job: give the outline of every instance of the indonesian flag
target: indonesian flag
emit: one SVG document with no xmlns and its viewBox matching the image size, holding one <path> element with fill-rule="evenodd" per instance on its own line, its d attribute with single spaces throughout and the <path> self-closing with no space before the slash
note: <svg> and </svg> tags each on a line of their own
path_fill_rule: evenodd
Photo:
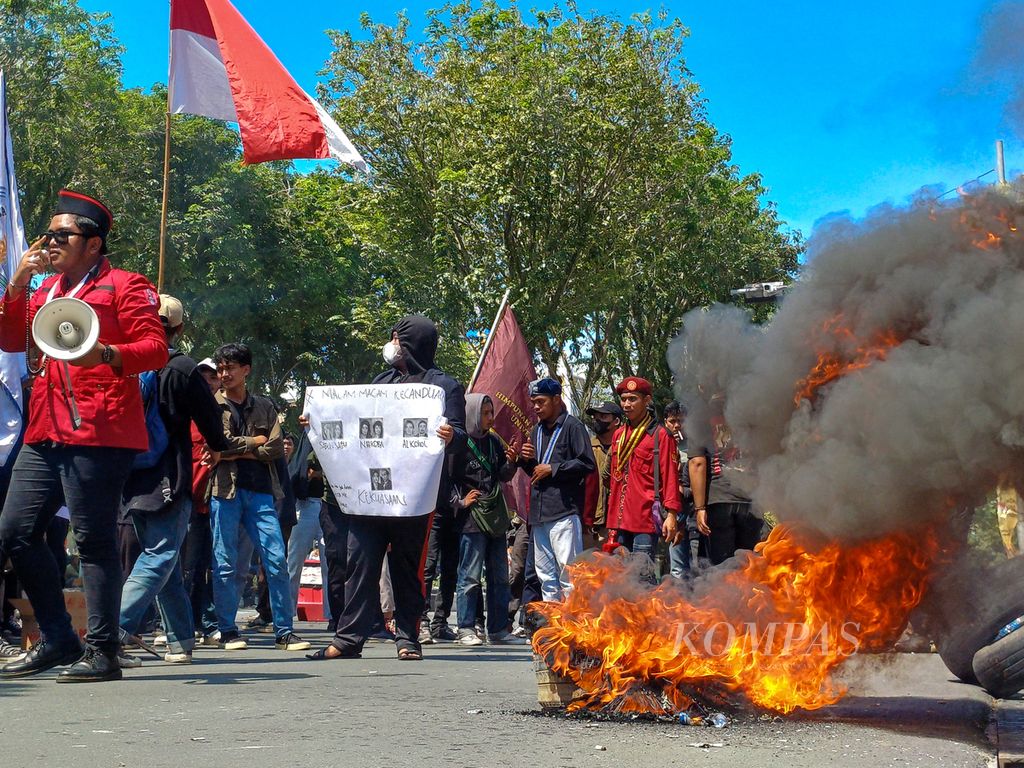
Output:
<svg viewBox="0 0 1024 768">
<path fill-rule="evenodd" d="M 188 113 L 238 123 L 243 146 L 244 161 L 251 164 L 273 160 L 306 158 L 317 159 L 335 158 L 362 170 L 367 169 L 364 160 L 344 132 L 317 101 L 302 90 L 273 53 L 228 0 L 171 0 L 169 100 L 171 113 Z"/>
</svg>

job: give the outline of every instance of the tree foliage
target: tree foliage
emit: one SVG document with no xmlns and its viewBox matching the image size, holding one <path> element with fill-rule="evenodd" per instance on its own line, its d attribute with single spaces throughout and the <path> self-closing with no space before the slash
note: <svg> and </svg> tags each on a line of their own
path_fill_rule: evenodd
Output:
<svg viewBox="0 0 1024 768">
<path fill-rule="evenodd" d="M 390 290 L 363 298 L 369 314 L 396 314 L 396 308 L 418 306 L 444 321 L 452 339 L 486 326 L 507 286 L 529 341 L 549 370 L 568 367 L 578 376 L 574 393 L 580 402 L 615 376 L 636 373 L 668 383 L 664 352 L 686 309 L 728 297 L 728 290 L 744 282 L 791 276 L 795 268 L 799 245 L 781 232 L 774 210 L 760 202 L 765 191 L 756 175 L 741 177 L 730 163 L 729 143 L 706 119 L 696 84 L 685 68 L 681 51 L 687 32 L 680 22 L 641 16 L 628 23 L 602 15 L 585 16 L 572 7 L 537 13 L 531 22 L 514 6 L 452 4 L 430 14 L 425 41 L 413 41 L 406 16 L 390 27 L 363 17 L 364 37 L 336 31 L 326 91 L 343 125 L 349 126 L 373 169 L 350 215 L 360 221 L 360 236 Z"/>
<path fill-rule="evenodd" d="M 190 312 L 187 347 L 204 357 L 221 341 L 244 340 L 255 348 L 257 389 L 274 394 L 298 382 L 360 382 L 380 366 L 380 347 L 395 319 L 411 311 L 436 318 L 442 331 L 440 364 L 465 381 L 473 369 L 482 339 L 506 287 L 543 369 L 571 371 L 573 394 L 581 406 L 620 375 L 640 374 L 668 387 L 664 352 L 685 310 L 727 297 L 736 284 L 792 276 L 800 244 L 783 232 L 758 175 L 741 175 L 731 161 L 729 142 L 706 118 L 699 90 L 682 57 L 687 32 L 680 22 L 646 15 L 625 22 L 609 16 L 580 14 L 574 6 L 529 14 L 488 1 L 450 5 L 428 14 L 426 32 L 413 34 L 408 17 L 386 26 L 364 17 L 362 37 L 336 31 L 322 95 L 370 162 L 372 174 L 354 179 L 340 170 L 299 173 L 287 163 L 242 166 L 238 134 L 226 124 L 198 117 L 174 116 L 166 286 Z M 108 201 L 115 213 L 114 262 L 156 278 L 166 91 L 121 88 L 120 48 L 106 16 L 87 13 L 75 0 L 0 0 L 0 64 L 6 71 L 23 210 L 30 234 L 45 227 L 58 188 L 72 185 Z"/>
</svg>

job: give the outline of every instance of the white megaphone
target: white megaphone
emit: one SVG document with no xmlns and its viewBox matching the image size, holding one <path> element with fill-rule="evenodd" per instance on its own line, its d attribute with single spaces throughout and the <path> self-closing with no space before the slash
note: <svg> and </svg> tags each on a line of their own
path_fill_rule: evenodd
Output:
<svg viewBox="0 0 1024 768">
<path fill-rule="evenodd" d="M 32 338 L 41 352 L 55 360 L 68 361 L 76 360 L 91 351 L 97 342 L 100 328 L 97 315 L 93 309 L 85 302 L 76 298 L 57 298 L 47 303 L 37 311 L 32 324 Z"/>
<path fill-rule="evenodd" d="M 63 297 L 48 302 L 36 312 L 32 325 L 32 337 L 35 344 L 44 355 L 63 362 L 69 409 L 71 413 L 73 429 L 77 430 L 82 423 L 71 384 L 71 378 L 68 362 L 82 357 L 93 349 L 99 337 L 99 320 L 94 310 L 82 300 L 70 297 Z"/>
</svg>

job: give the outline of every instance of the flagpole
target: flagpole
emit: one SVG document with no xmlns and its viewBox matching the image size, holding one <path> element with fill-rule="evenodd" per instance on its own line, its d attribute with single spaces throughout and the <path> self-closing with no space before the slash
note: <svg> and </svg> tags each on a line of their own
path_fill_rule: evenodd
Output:
<svg viewBox="0 0 1024 768">
<path fill-rule="evenodd" d="M 483 349 L 470 381 L 467 391 L 471 391 L 477 379 L 497 328 L 507 307 L 511 289 L 507 289 L 500 304 L 494 321 L 487 338 Z"/>
<path fill-rule="evenodd" d="M 168 91 L 168 103 L 165 115 L 165 137 L 162 198 L 159 243 L 158 275 L 157 284 L 158 293 L 163 291 L 165 268 L 166 234 L 169 194 L 169 181 L 171 150 L 171 115 Z"/>
</svg>

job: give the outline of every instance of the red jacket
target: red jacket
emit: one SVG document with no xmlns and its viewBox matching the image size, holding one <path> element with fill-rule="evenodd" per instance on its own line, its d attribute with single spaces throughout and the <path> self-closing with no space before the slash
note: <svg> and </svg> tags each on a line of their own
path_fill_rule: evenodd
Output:
<svg viewBox="0 0 1024 768">
<path fill-rule="evenodd" d="M 616 470 L 618 459 L 618 447 L 620 435 L 629 428 L 627 424 L 616 430 L 609 458 L 611 465 L 611 476 L 606 525 L 608 529 L 622 530 L 633 533 L 661 533 L 656 527 L 652 512 L 655 497 L 654 488 L 654 432 L 658 430 L 658 444 L 660 463 L 661 504 L 663 509 L 678 513 L 682 508 L 679 486 L 678 458 L 675 439 L 660 425 L 650 427 L 634 451 L 628 463 L 628 470 L 621 477 Z"/>
<path fill-rule="evenodd" d="M 203 453 L 206 441 L 193 421 L 191 426 L 192 450 L 191 454 L 193 471 L 192 494 L 193 511 L 202 514 L 206 514 L 210 511 L 208 499 L 210 482 L 213 467 L 202 463 Z"/>
<path fill-rule="evenodd" d="M 166 336 L 158 316 L 159 299 L 153 285 L 142 275 L 112 268 L 104 256 L 95 277 L 89 280 L 75 296 L 89 304 L 98 316 L 100 326 L 99 343 L 117 346 L 122 357 L 122 368 L 117 371 L 104 363 L 89 369 L 69 364 L 72 388 L 81 418 L 81 427 L 74 431 L 66 397 L 63 363 L 47 358 L 44 371 L 35 381 L 32 389 L 25 443 L 32 444 L 49 440 L 60 444 L 128 448 L 145 451 L 149 445 L 137 373 L 163 368 L 169 358 Z M 15 299 L 5 290 L 0 319 L 0 348 L 8 352 L 24 352 L 26 342 L 26 329 L 46 301 L 51 287 L 60 279 L 55 298 L 65 295 L 72 288 L 58 275 L 49 278 L 34 292 L 26 319 L 26 294 L 23 290 Z"/>
</svg>

